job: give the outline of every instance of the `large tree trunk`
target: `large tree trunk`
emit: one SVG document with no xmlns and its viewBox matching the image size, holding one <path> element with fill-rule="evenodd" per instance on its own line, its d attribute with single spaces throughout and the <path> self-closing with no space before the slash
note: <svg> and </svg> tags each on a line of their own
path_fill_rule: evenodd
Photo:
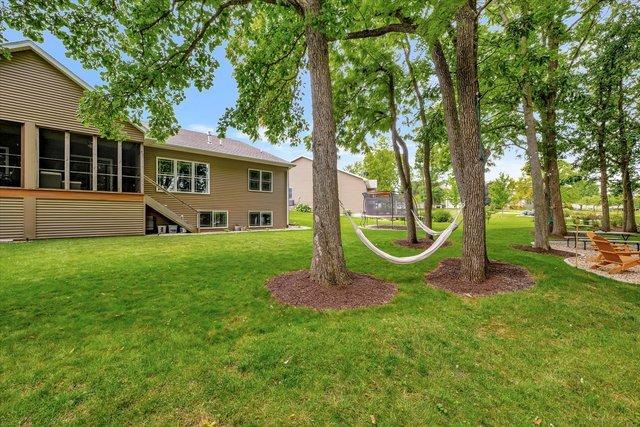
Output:
<svg viewBox="0 0 640 427">
<path fill-rule="evenodd" d="M 605 143 L 605 128 L 606 124 L 603 120 L 598 126 L 596 135 L 598 151 L 598 161 L 600 177 L 600 193 L 602 216 L 601 229 L 604 231 L 610 231 L 610 223 L 609 200 L 608 197 L 608 178 Z"/>
<path fill-rule="evenodd" d="M 619 163 L 622 179 L 623 201 L 623 231 L 635 233 L 638 231 L 636 222 L 630 171 L 630 155 L 626 131 L 626 124 L 624 106 L 624 88 L 622 78 L 620 78 L 619 85 L 619 95 L 617 105 L 618 115 Z"/>
<path fill-rule="evenodd" d="M 337 149 L 335 137 L 335 124 L 333 112 L 332 91 L 329 63 L 328 43 L 325 35 L 312 25 L 306 27 L 306 38 L 311 89 L 313 128 L 312 132 L 313 172 L 313 214 L 314 222 L 313 255 L 311 266 L 311 276 L 317 283 L 332 285 L 348 284 L 350 278 L 344 258 L 341 237 L 337 174 Z M 320 0 L 309 0 L 306 13 L 314 16 L 318 15 L 321 7 Z"/>
<path fill-rule="evenodd" d="M 432 215 L 433 205 L 433 189 L 430 164 L 431 154 L 431 145 L 429 141 L 423 140 L 423 176 L 425 188 L 424 211 L 424 223 L 431 229 L 433 225 Z M 403 45 L 404 58 L 407 65 L 414 93 L 418 102 L 418 112 L 422 127 L 427 128 L 429 124 L 427 120 L 424 97 L 421 90 L 416 77 L 410 55 L 410 43 L 407 37 Z M 433 239 L 433 236 L 427 234 L 426 239 Z"/>
<path fill-rule="evenodd" d="M 485 281 L 488 262 L 486 250 L 485 217 L 485 178 L 484 174 L 485 154 L 481 144 L 478 104 L 479 88 L 477 77 L 477 17 L 474 0 L 470 0 L 459 9 L 456 16 L 457 29 L 456 44 L 456 76 L 459 99 L 460 142 L 464 158 L 464 180 L 462 190 L 464 206 L 463 210 L 464 220 L 463 234 L 462 275 L 468 280 L 475 282 Z"/>
<path fill-rule="evenodd" d="M 622 177 L 623 199 L 623 231 L 633 233 L 637 233 L 638 229 L 635 217 L 635 209 L 628 162 L 622 168 L 621 173 Z"/>
<path fill-rule="evenodd" d="M 397 109 L 395 101 L 395 83 L 393 73 L 387 70 L 388 82 L 388 101 L 391 120 L 391 128 L 392 144 L 404 197 L 405 207 L 405 216 L 407 228 L 407 241 L 410 243 L 418 243 L 415 219 L 412 212 L 414 208 L 412 186 L 409 163 L 408 150 L 406 145 L 399 133 L 397 127 Z"/>
<path fill-rule="evenodd" d="M 524 94 L 523 99 L 525 125 L 526 129 L 527 151 L 529 159 L 531 170 L 533 193 L 535 228 L 534 248 L 546 250 L 550 249 L 548 237 L 547 218 L 547 208 L 545 200 L 545 196 L 542 171 L 539 154 L 536 131 L 536 124 L 534 116 L 531 84 L 525 81 L 523 90 Z"/>
<path fill-rule="evenodd" d="M 481 145 L 477 103 L 478 95 L 476 35 L 477 29 L 475 1 L 469 0 L 456 13 L 456 35 L 455 39 L 456 61 L 456 76 L 459 99 L 459 107 L 456 103 L 455 91 L 449 66 L 439 41 L 432 43 L 431 50 L 441 91 L 448 137 L 454 172 L 464 207 L 463 212 L 464 218 L 461 275 L 464 279 L 474 282 L 485 281 L 488 264 L 486 248 L 484 198 L 485 187 L 484 172 L 484 155 Z"/>
<path fill-rule="evenodd" d="M 566 234 L 566 222 L 564 216 L 563 206 L 560 188 L 560 181 L 558 165 L 557 142 L 556 140 L 557 136 L 555 130 L 555 110 L 547 117 L 546 123 L 552 127 L 548 132 L 545 145 L 545 162 L 549 188 L 548 189 L 553 222 L 552 234 L 562 236 Z"/>
<path fill-rule="evenodd" d="M 562 200 L 560 189 L 560 180 L 557 159 L 558 159 L 557 144 L 557 119 L 556 104 L 558 93 L 558 89 L 556 80 L 557 76 L 558 61 L 556 58 L 559 53 L 559 46 L 558 33 L 555 28 L 555 23 L 551 23 L 548 37 L 548 47 L 554 56 L 549 62 L 547 71 L 549 80 L 547 92 L 544 98 L 542 115 L 543 125 L 543 132 L 546 137 L 544 145 L 545 167 L 548 179 L 548 189 L 550 200 L 553 222 L 552 234 L 557 235 L 565 235 L 567 230 L 564 215 Z"/>
</svg>

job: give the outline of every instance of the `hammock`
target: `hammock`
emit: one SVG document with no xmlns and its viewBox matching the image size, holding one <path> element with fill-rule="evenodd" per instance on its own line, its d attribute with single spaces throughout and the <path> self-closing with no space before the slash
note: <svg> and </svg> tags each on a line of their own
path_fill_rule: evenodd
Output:
<svg viewBox="0 0 640 427">
<path fill-rule="evenodd" d="M 438 232 L 430 228 L 420 220 L 413 210 L 411 211 L 414 217 L 415 221 L 419 228 L 420 228 L 428 234 L 432 236 L 436 236 L 441 234 L 443 232 Z"/>
<path fill-rule="evenodd" d="M 421 253 L 413 256 L 401 257 L 394 256 L 387 253 L 378 248 L 367 238 L 359 227 L 355 223 L 349 214 L 345 210 L 345 214 L 349 220 L 356 234 L 362 243 L 373 252 L 380 257 L 394 264 L 412 264 L 423 260 L 427 258 L 437 251 L 459 225 L 457 220 L 460 215 L 461 211 L 456 215 L 453 221 L 445 230 L 441 232 L 438 238 L 433 242 L 431 246 Z"/>
</svg>

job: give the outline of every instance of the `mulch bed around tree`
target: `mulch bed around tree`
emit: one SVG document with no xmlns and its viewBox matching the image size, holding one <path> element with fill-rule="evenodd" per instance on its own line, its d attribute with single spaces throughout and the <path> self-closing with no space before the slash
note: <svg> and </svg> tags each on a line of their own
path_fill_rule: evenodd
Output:
<svg viewBox="0 0 640 427">
<path fill-rule="evenodd" d="M 428 239 L 420 239 L 418 243 L 409 243 L 406 239 L 399 239 L 394 241 L 393 243 L 398 246 L 413 248 L 420 249 L 427 249 L 433 244 L 434 240 Z M 450 241 L 445 241 L 440 247 L 446 247 L 451 245 Z"/>
<path fill-rule="evenodd" d="M 311 280 L 309 270 L 301 270 L 275 276 L 268 281 L 266 286 L 276 300 L 287 305 L 312 308 L 319 310 L 334 309 L 346 309 L 373 306 L 386 304 L 395 296 L 397 289 L 396 285 L 362 274 L 352 273 L 352 283 L 348 285 L 338 286 L 321 285 Z"/>
<path fill-rule="evenodd" d="M 461 295 L 468 296 L 479 296 L 518 291 L 531 288 L 535 283 L 532 277 L 527 270 L 522 267 L 516 265 L 494 261 L 490 262 L 487 278 L 484 282 L 478 284 L 462 280 L 459 275 L 461 267 L 461 262 L 459 258 L 450 258 L 442 260 L 437 268 L 425 276 L 425 280 L 427 285 L 435 287 Z"/>
<path fill-rule="evenodd" d="M 543 250 L 539 248 L 535 248 L 531 246 L 525 245 L 513 245 L 514 248 L 523 251 L 536 253 L 541 254 L 546 254 L 553 255 L 564 258 L 571 257 L 575 257 L 575 253 L 552 248 L 548 250 Z"/>
</svg>

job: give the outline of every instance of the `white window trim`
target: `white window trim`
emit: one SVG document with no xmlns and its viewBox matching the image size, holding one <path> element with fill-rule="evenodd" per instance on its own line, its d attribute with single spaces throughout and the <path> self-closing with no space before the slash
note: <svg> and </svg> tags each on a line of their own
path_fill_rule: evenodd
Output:
<svg viewBox="0 0 640 427">
<path fill-rule="evenodd" d="M 198 210 L 198 228 L 215 229 L 225 229 L 229 228 L 229 214 L 228 210 Z M 200 225 L 200 213 L 211 213 L 212 219 L 212 225 L 207 227 L 203 226 Z M 214 226 L 215 222 L 215 214 L 217 213 L 225 213 L 227 222 L 226 225 L 222 226 Z M 205 194 L 203 193 L 197 193 L 200 194 Z"/>
<path fill-rule="evenodd" d="M 167 191 L 173 193 L 182 194 L 211 195 L 211 167 L 210 163 L 202 161 L 196 161 L 173 158 L 162 157 L 156 156 L 156 185 L 156 192 L 160 192 L 164 191 L 157 187 L 159 175 L 167 175 L 165 174 L 159 174 L 159 161 L 164 160 L 173 161 L 174 179 L 172 187 L 165 189 Z M 192 191 L 189 192 L 177 190 L 177 181 L 178 175 L 177 162 L 191 163 L 192 167 Z M 195 189 L 195 164 L 203 164 L 207 165 L 207 192 L 196 192 Z"/>
<path fill-rule="evenodd" d="M 265 210 L 264 211 L 254 210 L 249 210 L 247 216 L 247 224 L 249 228 L 268 228 L 273 227 L 274 219 L 273 211 L 269 211 Z M 260 219 L 262 218 L 262 214 L 265 213 L 269 213 L 271 216 L 271 224 L 269 225 L 262 225 L 254 226 L 256 225 L 251 225 L 250 219 L 251 213 L 259 213 L 260 215 Z"/>
<path fill-rule="evenodd" d="M 252 192 L 273 193 L 274 181 L 274 172 L 270 170 L 263 170 L 251 168 L 249 168 L 247 172 L 247 185 L 248 191 Z M 252 190 L 250 187 L 250 175 L 252 171 L 261 173 L 260 174 L 260 183 L 259 185 L 260 189 L 258 190 Z M 271 174 L 271 189 L 270 191 L 266 191 L 262 190 L 262 174 L 263 172 L 267 172 Z"/>
</svg>

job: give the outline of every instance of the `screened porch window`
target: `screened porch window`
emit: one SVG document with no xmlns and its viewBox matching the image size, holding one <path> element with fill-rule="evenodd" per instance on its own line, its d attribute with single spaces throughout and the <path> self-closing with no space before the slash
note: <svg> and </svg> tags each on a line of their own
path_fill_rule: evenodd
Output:
<svg viewBox="0 0 640 427">
<path fill-rule="evenodd" d="M 70 134 L 70 177 L 69 188 L 72 190 L 93 190 L 93 140 L 92 136 L 84 135 Z"/>
<path fill-rule="evenodd" d="M 140 147 L 137 143 L 126 142 L 122 142 L 122 192 L 140 192 L 141 188 L 140 153 Z"/>
<path fill-rule="evenodd" d="M 97 148 L 97 191 L 118 192 L 118 142 L 99 138 Z"/>
<path fill-rule="evenodd" d="M 157 158 L 157 177 L 156 181 L 158 185 L 169 191 L 176 192 L 202 194 L 209 194 L 210 176 L 210 168 L 209 164 L 205 163 L 163 158 Z"/>
<path fill-rule="evenodd" d="M 132 142 L 118 142 L 89 135 L 79 134 L 40 128 L 39 133 L 39 188 L 46 188 L 90 191 L 94 190 L 109 192 L 141 192 L 141 172 L 140 145 Z"/>
<path fill-rule="evenodd" d="M 21 131 L 22 125 L 18 123 L 0 121 L 0 186 L 13 187 L 21 187 Z"/>
<path fill-rule="evenodd" d="M 39 188 L 65 189 L 65 132 L 44 129 L 39 129 Z"/>
</svg>

